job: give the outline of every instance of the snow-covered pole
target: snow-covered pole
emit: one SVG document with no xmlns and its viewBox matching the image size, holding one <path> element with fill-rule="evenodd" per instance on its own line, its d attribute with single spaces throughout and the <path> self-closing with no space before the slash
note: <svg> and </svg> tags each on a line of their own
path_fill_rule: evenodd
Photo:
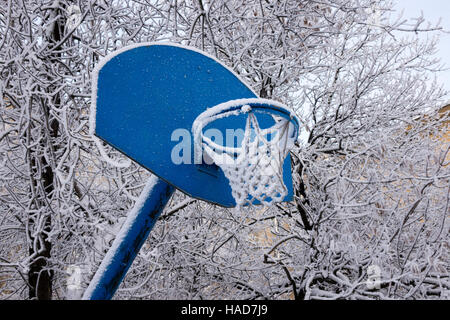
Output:
<svg viewBox="0 0 450 320">
<path fill-rule="evenodd" d="M 127 218 L 116 237 L 110 249 L 105 256 L 96 273 L 91 281 L 82 298 L 84 300 L 108 300 L 112 298 L 132 263 L 164 208 L 174 191 L 174 187 L 168 184 L 155 176 L 152 176 L 147 183 L 139 198 Z"/>
</svg>

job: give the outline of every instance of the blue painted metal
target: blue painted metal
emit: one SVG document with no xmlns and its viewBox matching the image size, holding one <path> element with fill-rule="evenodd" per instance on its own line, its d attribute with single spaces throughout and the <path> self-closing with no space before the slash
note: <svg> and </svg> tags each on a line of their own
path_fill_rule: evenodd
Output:
<svg viewBox="0 0 450 320">
<path fill-rule="evenodd" d="M 172 140 L 172 133 L 178 129 L 183 129 L 190 134 L 192 124 L 196 117 L 208 108 L 230 100 L 257 97 L 255 93 L 231 71 L 215 59 L 193 49 L 167 44 L 143 44 L 124 49 L 106 58 L 97 71 L 95 84 L 92 114 L 96 135 L 156 175 L 150 181 L 152 188 L 141 194 L 143 205 L 135 208 L 129 215 L 85 293 L 82 299 L 101 300 L 111 299 L 146 239 L 173 192 L 175 187 L 193 197 L 228 207 L 236 206 L 228 181 L 219 167 L 213 165 L 194 165 L 194 145 L 191 140 L 191 163 L 174 164 L 171 158 L 171 151 L 180 142 Z M 245 117 L 238 116 L 225 118 L 216 122 L 214 128 L 220 130 L 225 138 L 227 129 L 245 128 Z M 293 195 L 290 161 L 288 154 L 283 165 L 284 182 L 289 192 L 284 201 L 290 201 Z M 273 126 L 273 117 L 258 118 L 261 128 Z"/>
<path fill-rule="evenodd" d="M 187 163 L 175 164 L 171 158 L 171 151 L 181 141 L 171 136 L 176 129 L 183 129 L 190 134 L 193 122 L 197 116 L 208 108 L 230 100 L 246 98 L 257 98 L 256 94 L 230 70 L 215 59 L 193 49 L 168 44 L 145 44 L 125 49 L 108 60 L 99 71 L 96 104 L 96 123 L 95 134 L 159 177 L 188 195 L 226 207 L 234 207 L 235 203 L 228 181 L 219 167 L 194 165 L 194 143 L 190 142 L 191 150 L 190 154 L 191 160 Z M 214 128 L 220 130 L 225 138 L 227 129 L 245 128 L 245 116 L 229 117 L 216 122 Z M 283 170 L 284 182 L 288 190 L 285 201 L 293 200 L 290 154 L 285 159 Z M 257 118 L 261 127 L 269 127 L 273 125 L 273 118 Z"/>
<path fill-rule="evenodd" d="M 101 264 L 85 293 L 83 297 L 84 300 L 108 300 L 112 298 L 132 263 L 164 208 L 174 191 L 174 187 L 153 176 L 148 183 L 152 183 L 152 188 L 140 196 L 146 197 L 145 202 L 140 206 L 136 212 L 129 215 L 113 244 Z"/>
</svg>

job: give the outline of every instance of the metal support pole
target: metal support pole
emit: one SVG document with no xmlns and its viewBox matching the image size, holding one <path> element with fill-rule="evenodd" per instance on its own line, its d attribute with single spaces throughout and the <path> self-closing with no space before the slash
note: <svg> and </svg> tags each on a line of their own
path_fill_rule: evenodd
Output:
<svg viewBox="0 0 450 320">
<path fill-rule="evenodd" d="M 112 298 L 153 227 L 174 191 L 174 187 L 168 184 L 155 176 L 152 176 L 147 183 L 138 200 L 128 216 L 116 237 L 110 249 L 105 256 L 97 271 L 82 298 L 84 300 L 108 300 Z"/>
</svg>

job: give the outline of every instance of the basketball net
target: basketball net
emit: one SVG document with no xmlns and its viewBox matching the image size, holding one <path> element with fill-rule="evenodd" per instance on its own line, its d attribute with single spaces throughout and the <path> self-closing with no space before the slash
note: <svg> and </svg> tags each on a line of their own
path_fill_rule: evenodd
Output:
<svg viewBox="0 0 450 320">
<path fill-rule="evenodd" d="M 293 134 L 294 127 L 290 121 L 281 117 L 273 116 L 275 123 L 272 127 L 265 129 L 260 128 L 256 117 L 250 106 L 246 105 L 241 108 L 241 113 L 248 113 L 242 144 L 237 148 L 224 147 L 217 144 L 207 137 L 197 130 L 197 135 L 201 135 L 201 141 L 204 152 L 210 157 L 215 164 L 221 168 L 229 182 L 233 196 L 238 206 L 252 204 L 255 200 L 266 205 L 282 201 L 288 192 L 283 180 L 283 166 L 284 160 L 295 141 Z"/>
</svg>

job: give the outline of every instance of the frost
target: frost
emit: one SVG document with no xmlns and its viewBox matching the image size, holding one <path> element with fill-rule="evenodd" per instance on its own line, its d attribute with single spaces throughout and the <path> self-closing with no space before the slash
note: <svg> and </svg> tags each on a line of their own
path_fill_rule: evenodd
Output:
<svg viewBox="0 0 450 320">
<path fill-rule="evenodd" d="M 103 275 L 109 267 L 113 262 L 117 252 L 124 239 L 127 235 L 129 233 L 130 229 L 135 222 L 137 216 L 140 212 L 145 202 L 158 180 L 157 176 L 151 176 L 151 177 L 143 189 L 141 194 L 135 203 L 132 210 L 128 213 L 126 219 L 121 227 L 120 231 L 116 235 L 114 241 L 111 247 L 103 259 L 99 267 L 89 285 L 83 295 L 83 300 L 89 299 L 92 294 L 93 290 L 98 286 L 99 282 Z"/>
<path fill-rule="evenodd" d="M 197 117 L 193 123 L 192 130 L 194 137 L 196 160 L 200 161 L 204 151 L 224 173 L 229 182 L 236 204 L 240 206 L 257 201 L 266 205 L 270 205 L 283 200 L 287 194 L 287 189 L 283 180 L 283 164 L 285 157 L 296 141 L 298 134 L 298 130 L 292 122 L 298 126 L 298 120 L 292 117 L 291 111 L 281 104 L 277 102 L 265 99 L 253 99 L 231 100 L 208 109 Z M 238 147 L 228 147 L 219 145 L 203 135 L 202 128 L 216 119 L 238 115 L 241 113 L 249 113 L 247 119 L 242 145 Z M 276 108 L 286 114 L 287 118 L 283 118 L 275 114 L 273 116 L 275 123 L 272 127 L 264 129 L 260 128 L 255 113 L 259 112 L 271 114 L 271 109 L 258 108 L 258 105 L 264 105 Z M 249 114 L 251 110 L 255 112 Z M 251 136 L 252 131 L 255 136 Z"/>
<path fill-rule="evenodd" d="M 241 108 L 241 110 L 243 113 L 247 113 L 251 111 L 252 109 L 250 105 L 247 104 L 245 105 Z"/>
<path fill-rule="evenodd" d="M 0 299 L 64 299 L 72 297 L 66 288 L 70 275 L 66 272 L 69 266 L 82 266 L 81 288 L 85 288 L 109 246 L 109 237 L 127 216 L 150 174 L 134 163 L 125 164 L 115 151 L 92 138 L 95 130 L 96 73 L 113 55 L 142 45 L 178 43 L 179 47 L 200 50 L 244 80 L 256 96 L 283 101 L 301 121 L 300 139 L 291 150 L 294 201 L 269 207 L 220 208 L 176 191 L 114 298 L 118 299 L 417 299 L 449 299 L 449 188 L 448 99 L 439 83 L 430 81 L 442 68 L 435 60 L 436 41 L 408 36 L 417 33 L 438 34 L 440 25 L 427 24 L 423 17 L 414 20 L 396 13 L 388 1 L 357 0 L 281 1 L 81 1 L 5 1 L 0 12 L 0 288 Z M 74 30 L 66 30 L 68 5 L 81 2 L 84 21 Z M 380 271 L 380 282 L 374 277 L 372 265 Z M 54 289 L 50 297 L 44 289 L 48 283 Z"/>
</svg>

